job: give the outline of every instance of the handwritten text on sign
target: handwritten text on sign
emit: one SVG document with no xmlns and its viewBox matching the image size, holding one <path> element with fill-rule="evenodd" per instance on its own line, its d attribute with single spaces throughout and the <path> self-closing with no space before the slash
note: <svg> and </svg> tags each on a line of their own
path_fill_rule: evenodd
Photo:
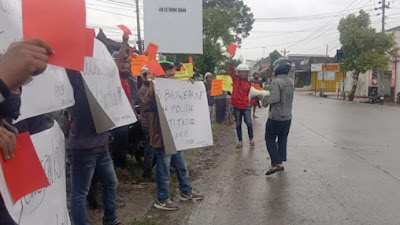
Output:
<svg viewBox="0 0 400 225">
<path fill-rule="evenodd" d="M 205 87 L 203 82 L 195 82 L 193 85 L 192 82 L 169 79 L 160 78 L 156 80 L 155 85 L 156 93 L 159 99 L 168 123 L 177 151 L 209 146 L 213 145 L 213 140 L 209 116 L 207 98 Z"/>
<path fill-rule="evenodd" d="M 0 0 L 0 52 L 4 51 L 8 48 L 11 43 L 22 40 L 23 33 L 22 28 L 22 4 L 21 0 Z"/>
<path fill-rule="evenodd" d="M 75 104 L 73 89 L 67 76 L 65 69 L 57 66 L 48 65 L 46 71 L 40 75 L 33 77 L 32 80 L 22 87 L 21 104 L 21 108 L 20 110 L 21 114 L 17 121 L 19 121 L 36 116 L 69 107 Z"/>
<path fill-rule="evenodd" d="M 94 53 L 93 58 L 86 57 L 85 62 L 85 68 L 82 74 L 84 81 L 94 98 L 93 102 L 89 97 L 89 103 L 93 103 L 91 106 L 92 114 L 101 114 L 103 115 L 98 117 L 94 116 L 97 133 L 104 132 L 114 127 L 118 127 L 130 124 L 135 123 L 137 120 L 126 95 L 122 87 L 120 80 L 118 69 L 107 49 L 106 46 L 96 39 L 95 38 L 94 49 Z M 111 127 L 101 126 L 102 121 L 101 117 L 108 117 L 112 122 L 115 125 Z M 93 109 L 93 104 L 99 105 L 100 108 Z M 99 117 L 99 121 L 95 119 Z"/>
<path fill-rule="evenodd" d="M 70 225 L 69 214 L 67 209 L 66 188 L 65 159 L 65 147 L 64 136 L 57 122 L 55 122 L 53 127 L 40 133 L 31 136 L 35 148 L 50 183 L 49 187 L 36 191 L 24 197 L 14 204 L 12 200 L 4 180 L 3 173 L 0 165 L 0 191 L 5 203 L 7 210 L 15 222 L 20 225 L 55 224 Z"/>
</svg>

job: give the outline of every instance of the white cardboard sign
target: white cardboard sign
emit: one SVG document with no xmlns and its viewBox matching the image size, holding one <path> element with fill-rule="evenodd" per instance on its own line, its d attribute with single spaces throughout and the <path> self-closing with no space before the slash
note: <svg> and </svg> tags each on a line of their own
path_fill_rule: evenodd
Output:
<svg viewBox="0 0 400 225">
<path fill-rule="evenodd" d="M 107 131 L 113 128 L 135 123 L 137 119 L 126 95 L 122 87 L 118 69 L 112 57 L 103 43 L 96 39 L 95 38 L 94 47 L 94 53 L 93 58 L 87 57 L 85 59 L 85 68 L 82 75 L 86 85 L 86 91 L 94 120 L 97 132 L 100 133 Z"/>
<path fill-rule="evenodd" d="M 159 46 L 159 52 L 162 53 L 198 54 L 203 54 L 203 36 L 202 13 L 203 9 L 202 4 L 202 0 L 144 0 L 144 28 L 146 32 L 145 44 L 148 45 L 151 41 Z"/>
<path fill-rule="evenodd" d="M 67 206 L 66 184 L 65 161 L 65 144 L 64 135 L 56 121 L 52 128 L 31 136 L 32 141 L 50 183 L 49 187 L 38 190 L 22 198 L 14 204 L 5 182 L 2 169 L 0 164 L 0 190 L 7 209 L 14 221 L 19 225 L 58 224 L 69 225 L 70 221 Z"/>
<path fill-rule="evenodd" d="M 163 121 L 162 115 L 160 117 L 161 125 L 168 126 L 172 137 L 168 137 L 163 131 L 163 136 L 164 142 L 169 142 L 165 139 L 173 139 L 177 151 L 210 146 L 213 145 L 213 139 L 205 86 L 203 82 L 195 82 L 193 85 L 191 82 L 171 79 L 157 78 L 155 84 L 155 90 L 157 98 L 161 107 L 157 107 L 160 115 L 164 114 L 167 121 Z M 167 153 L 172 151 L 166 149 Z"/>
<path fill-rule="evenodd" d="M 48 65 L 46 71 L 38 76 L 32 77 L 32 80 L 23 86 L 22 88 L 20 116 L 16 122 L 29 118 L 43 114 L 74 106 L 75 102 L 73 90 L 64 68 L 50 65 Z"/>
<path fill-rule="evenodd" d="M 0 52 L 6 50 L 11 43 L 22 40 L 23 35 L 22 26 L 22 7 L 21 0 L 0 0 Z"/>
</svg>

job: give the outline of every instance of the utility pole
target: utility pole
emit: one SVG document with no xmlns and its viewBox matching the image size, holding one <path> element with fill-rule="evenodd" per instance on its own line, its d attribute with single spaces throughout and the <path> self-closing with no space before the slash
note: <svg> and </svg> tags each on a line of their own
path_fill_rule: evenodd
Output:
<svg viewBox="0 0 400 225">
<path fill-rule="evenodd" d="M 390 3 L 386 5 L 386 0 L 383 0 L 378 3 L 383 5 L 382 6 L 378 8 L 375 8 L 375 10 L 382 10 L 382 13 L 378 13 L 377 16 L 382 15 L 382 32 L 385 32 L 385 27 L 386 13 L 386 9 L 389 9 L 390 7 Z"/>
<path fill-rule="evenodd" d="M 290 52 L 285 49 L 282 51 L 281 51 L 284 55 L 285 58 L 286 56 L 286 54 Z"/>
<path fill-rule="evenodd" d="M 139 52 L 141 53 L 143 52 L 143 48 L 141 36 L 140 21 L 140 17 L 139 4 L 139 0 L 135 0 L 136 5 L 136 9 L 137 25 L 138 41 L 139 48 Z"/>
</svg>

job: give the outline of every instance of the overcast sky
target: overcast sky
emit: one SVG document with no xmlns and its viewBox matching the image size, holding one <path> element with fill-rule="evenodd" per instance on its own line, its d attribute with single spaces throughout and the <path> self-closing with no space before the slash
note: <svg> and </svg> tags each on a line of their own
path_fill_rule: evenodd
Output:
<svg viewBox="0 0 400 225">
<path fill-rule="evenodd" d="M 325 54 L 327 44 L 329 44 L 329 55 L 334 56 L 337 48 L 340 48 L 339 36 L 337 26 L 340 18 L 348 14 L 359 11 L 361 8 L 371 14 L 372 26 L 381 31 L 381 16 L 375 15 L 381 11 L 375 11 L 374 8 L 379 7 L 378 0 L 279 0 L 243 0 L 251 9 L 256 20 L 250 36 L 244 40 L 242 47 L 238 51 L 237 56 L 246 59 L 256 60 L 268 55 L 268 54 L 275 49 L 279 51 L 286 49 L 292 54 Z M 87 4 L 87 20 L 88 26 L 104 28 L 107 35 L 114 39 L 120 40 L 122 33 L 115 25 L 124 24 L 133 30 L 137 28 L 133 0 L 86 0 Z M 387 9 L 387 20 L 386 28 L 388 29 L 393 27 L 400 26 L 400 0 L 387 0 L 391 4 L 391 9 Z M 141 21 L 143 18 L 143 0 L 140 0 Z M 143 30 L 143 21 L 140 22 Z M 123 2 L 127 4 L 117 3 Z"/>
</svg>

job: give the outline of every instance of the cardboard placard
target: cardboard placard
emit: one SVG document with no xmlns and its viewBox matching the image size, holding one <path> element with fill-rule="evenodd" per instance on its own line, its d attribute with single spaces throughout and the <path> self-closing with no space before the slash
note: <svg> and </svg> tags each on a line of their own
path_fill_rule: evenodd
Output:
<svg viewBox="0 0 400 225">
<path fill-rule="evenodd" d="M 211 92 L 210 96 L 215 96 L 224 94 L 223 93 L 223 80 L 219 79 L 216 79 L 212 80 L 211 88 Z"/>
<path fill-rule="evenodd" d="M 229 91 L 231 94 L 233 91 L 233 82 L 232 78 L 228 75 L 217 75 L 216 78 L 218 79 L 222 79 L 223 81 L 223 91 Z"/>
<path fill-rule="evenodd" d="M 131 71 L 134 76 L 140 76 L 141 74 L 141 69 L 145 66 L 147 61 L 149 61 L 149 57 L 145 55 L 140 55 L 138 56 L 134 56 L 131 61 Z"/>
<path fill-rule="evenodd" d="M 124 34 L 129 35 L 133 34 L 132 33 L 130 29 L 124 25 L 117 25 L 117 27 L 121 29 L 124 33 Z"/>
<path fill-rule="evenodd" d="M 148 68 L 148 70 L 152 72 L 155 77 L 163 76 L 165 73 L 165 72 L 158 61 L 156 60 L 151 60 L 153 61 L 148 61 L 146 64 Z"/>
<path fill-rule="evenodd" d="M 228 52 L 230 55 L 234 55 L 235 54 L 237 49 L 237 45 L 232 43 L 231 43 L 228 49 Z"/>
</svg>

